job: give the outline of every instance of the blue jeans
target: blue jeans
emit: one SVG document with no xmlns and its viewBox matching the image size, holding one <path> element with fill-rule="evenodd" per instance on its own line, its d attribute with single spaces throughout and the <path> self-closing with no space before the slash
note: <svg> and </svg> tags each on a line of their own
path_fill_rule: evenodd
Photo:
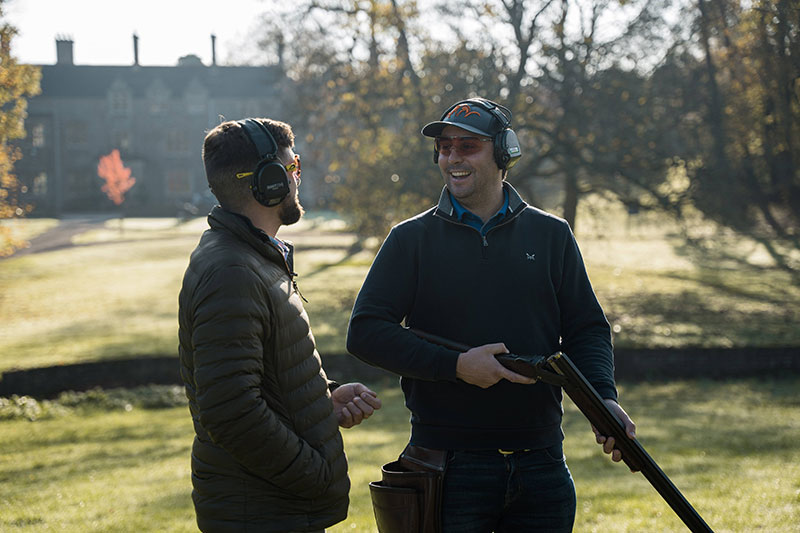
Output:
<svg viewBox="0 0 800 533">
<path fill-rule="evenodd" d="M 451 453 L 444 479 L 442 515 L 443 533 L 534 532 L 572 532 L 576 508 L 576 499 L 574 483 L 564 458 L 561 443 L 549 448 L 505 455 L 496 450 L 478 451 L 455 451 Z"/>
</svg>

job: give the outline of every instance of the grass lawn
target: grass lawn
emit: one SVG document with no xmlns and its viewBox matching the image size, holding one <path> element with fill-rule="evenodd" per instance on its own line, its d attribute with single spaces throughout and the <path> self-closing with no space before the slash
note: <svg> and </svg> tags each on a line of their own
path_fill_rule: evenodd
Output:
<svg viewBox="0 0 800 533">
<path fill-rule="evenodd" d="M 178 225 L 175 219 L 125 219 L 123 232 L 118 229 L 119 220 L 107 221 L 104 228 L 74 237 L 75 247 L 0 260 L 0 371 L 132 356 L 174 354 L 177 350 L 177 298 L 188 257 L 207 225 L 203 218 Z M 297 259 L 301 291 L 309 300 L 308 311 L 314 314 L 315 334 L 322 352 L 344 352 L 342 337 L 354 296 L 371 261 L 370 253 L 347 254 L 355 238 L 339 231 L 337 224 L 320 217 L 310 217 L 286 232 L 301 250 Z"/>
<path fill-rule="evenodd" d="M 0 371 L 138 355 L 176 354 L 177 297 L 188 256 L 206 225 L 204 218 L 179 223 L 174 219 L 125 219 L 122 229 L 114 219 L 98 230 L 75 237 L 75 247 L 0 260 Z M 0 418 L 0 532 L 9 531 L 195 531 L 188 469 L 192 430 L 186 407 L 150 409 L 109 406 L 79 409 L 34 421 Z M 782 380 L 621 384 L 622 403 L 637 423 L 643 445 L 716 532 L 798 532 L 800 526 L 800 377 Z M 579 240 L 595 289 L 614 329 L 616 346 L 644 347 L 800 345 L 800 288 L 780 271 L 764 268 L 761 259 L 748 268 L 708 256 L 699 261 L 658 223 L 628 226 L 608 222 L 581 230 Z M 566 451 L 579 494 L 577 532 L 684 531 L 682 524 L 642 476 L 610 462 L 595 444 L 587 423 L 567 399 L 565 406 Z M 350 253 L 355 240 L 335 220 L 311 216 L 279 233 L 297 246 L 295 267 L 321 354 L 344 353 L 343 337 L 352 302 L 372 259 L 370 252 Z M 362 426 L 344 432 L 353 481 L 351 517 L 329 531 L 374 531 L 367 482 L 379 477 L 379 465 L 396 457 L 408 437 L 408 420 L 399 389 L 393 381 L 372 384 L 383 396 L 385 409 Z M 747 242 L 726 244 L 757 256 L 759 251 Z M 51 224 L 45 220 L 26 229 L 29 237 Z"/>
<path fill-rule="evenodd" d="M 75 247 L 0 260 L 0 371 L 137 355 L 176 353 L 177 295 L 188 258 L 207 222 L 200 217 L 182 224 L 173 219 L 125 219 L 122 229 L 118 219 L 108 220 L 105 227 L 74 237 Z M 578 237 L 596 291 L 614 329 L 617 347 L 754 346 L 800 346 L 800 288 L 782 271 L 754 266 L 746 268 L 721 261 L 689 261 L 686 249 L 659 224 L 652 222 L 631 227 L 609 222 L 603 231 L 591 225 Z M 371 252 L 350 253 L 356 237 L 343 232 L 337 220 L 311 214 L 294 226 L 283 228 L 279 235 L 294 242 L 297 250 L 295 268 L 321 354 L 344 353 L 344 333 L 354 299 L 372 260 Z M 47 227 L 51 221 L 31 221 L 30 231 Z M 750 244 L 742 242 L 737 245 L 747 251 Z"/>
<path fill-rule="evenodd" d="M 31 422 L 20 418 L 0 422 L 0 532 L 60 531 L 81 533 L 92 532 L 196 531 L 190 496 L 189 454 L 193 433 L 187 409 L 183 406 L 163 409 L 92 407 Z M 800 419 L 800 377 L 788 380 L 715 382 L 683 381 L 664 384 L 621 384 L 623 403 L 636 422 L 641 443 L 715 532 L 797 532 L 800 521 Z M 687 530 L 641 474 L 631 474 L 623 465 L 611 463 L 595 443 L 587 422 L 568 399 L 565 403 L 565 449 L 578 491 L 577 532 L 678 532 Z M 408 418 L 397 383 L 389 380 L 369 384 L 381 394 L 385 408 L 361 426 L 343 431 L 352 482 L 350 515 L 345 521 L 329 529 L 333 533 L 376 531 L 366 483 L 379 477 L 379 465 L 396 457 L 408 438 Z"/>
</svg>

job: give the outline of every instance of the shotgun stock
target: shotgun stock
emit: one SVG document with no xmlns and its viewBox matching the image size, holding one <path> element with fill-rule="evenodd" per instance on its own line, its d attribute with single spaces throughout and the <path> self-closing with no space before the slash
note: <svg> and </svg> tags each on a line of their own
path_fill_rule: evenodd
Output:
<svg viewBox="0 0 800 533">
<path fill-rule="evenodd" d="M 562 388 L 592 425 L 603 435 L 614 438 L 615 446 L 622 454 L 622 459 L 632 471 L 640 471 L 644 476 L 690 530 L 694 533 L 704 533 L 713 531 L 636 439 L 628 436 L 622 423 L 565 353 L 558 352 L 548 357 L 499 354 L 495 357 L 506 367 L 516 372 Z M 425 340 L 457 351 L 464 352 L 470 350 L 469 346 L 418 330 L 409 328 L 412 333 Z"/>
</svg>

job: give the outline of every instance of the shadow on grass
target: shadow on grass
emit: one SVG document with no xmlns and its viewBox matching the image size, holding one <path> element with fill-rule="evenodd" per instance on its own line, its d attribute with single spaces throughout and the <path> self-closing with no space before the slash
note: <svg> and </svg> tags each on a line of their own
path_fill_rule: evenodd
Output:
<svg viewBox="0 0 800 533">
<path fill-rule="evenodd" d="M 751 289 L 752 285 L 747 284 L 750 280 L 754 280 L 759 272 L 749 272 L 744 274 L 740 271 L 727 274 L 720 273 L 719 269 L 704 269 L 693 273 L 683 272 L 672 272 L 662 274 L 666 277 L 682 281 L 695 282 L 708 289 L 715 289 L 717 293 L 726 294 L 734 298 L 761 303 L 765 302 L 780 305 L 789 304 L 794 300 L 787 295 L 786 285 L 782 283 L 778 286 L 764 287 L 760 290 Z M 764 283 L 759 278 L 758 283 Z"/>
<path fill-rule="evenodd" d="M 347 264 L 353 260 L 357 254 L 363 250 L 362 242 L 357 241 L 346 247 L 347 251 L 343 257 L 337 261 L 333 262 L 320 263 L 315 269 L 304 275 L 311 278 L 312 277 L 331 268 L 338 267 Z M 309 251 L 317 249 L 329 249 L 334 247 L 327 246 L 323 247 L 322 246 L 316 247 L 310 246 L 312 247 L 304 247 L 303 251 Z M 344 246 L 335 248 L 345 248 Z"/>
<path fill-rule="evenodd" d="M 123 325 L 132 318 L 130 313 L 122 309 L 104 315 L 102 320 L 88 318 L 81 320 L 77 319 L 64 326 L 53 328 L 45 334 L 34 337 L 26 337 L 15 341 L 5 339 L 3 345 L 4 355 L 0 369 L 0 373 L 13 369 L 37 367 L 68 363 L 101 360 L 123 359 L 134 356 L 175 353 L 177 358 L 177 317 L 174 313 L 153 311 L 152 318 L 154 323 L 162 323 L 166 320 L 174 322 L 176 332 L 174 337 L 165 336 L 161 330 L 147 331 L 144 326 L 124 327 L 119 328 L 113 324 Z"/>
<path fill-rule="evenodd" d="M 772 346 L 790 346 L 800 343 L 800 332 L 796 325 L 800 318 L 800 311 L 790 304 L 790 300 L 775 296 L 765 301 L 754 293 L 745 294 L 753 302 L 765 305 L 748 308 L 733 306 L 726 300 L 688 291 L 683 291 L 673 294 L 640 294 L 608 298 L 613 302 L 608 306 L 608 317 L 613 324 L 622 318 L 615 313 L 615 309 L 623 309 L 625 317 L 633 317 L 634 321 L 623 327 L 622 332 L 615 335 L 615 345 L 627 347 L 652 347 L 647 344 L 666 340 L 654 338 L 654 332 L 665 327 L 673 327 L 671 344 L 686 346 L 743 346 L 756 347 L 763 346 L 766 331 Z M 739 297 L 744 296 L 746 291 L 739 291 Z M 729 292 L 733 294 L 737 289 L 731 287 Z M 675 275 L 677 279 L 688 279 Z"/>
<path fill-rule="evenodd" d="M 78 473 L 89 475 L 95 472 L 105 472 L 139 468 L 144 465 L 155 464 L 179 457 L 185 457 L 187 461 L 190 455 L 191 439 L 187 438 L 185 444 L 162 442 L 145 446 L 123 436 L 112 439 L 94 439 L 88 443 L 62 438 L 42 444 L 33 448 L 43 454 L 47 454 L 48 458 L 28 467 L 4 469 L 0 481 L 28 485 L 73 480 Z M 109 441 L 117 441 L 118 446 L 112 446 L 101 451 L 86 451 L 81 449 L 87 446 L 105 445 Z M 61 452 L 56 448 L 75 448 Z M 147 440 L 153 440 L 153 436 L 148 436 Z"/>
<path fill-rule="evenodd" d="M 676 254 L 685 257 L 695 265 L 703 269 L 716 270 L 722 267 L 736 270 L 752 272 L 761 272 L 773 269 L 771 267 L 754 264 L 748 258 L 756 250 L 752 247 L 748 249 L 742 245 L 742 241 L 740 237 L 718 233 L 707 237 L 691 238 L 684 236 L 674 243 L 673 248 Z M 797 250 L 797 240 L 787 241 L 781 244 L 778 240 L 772 240 L 766 237 L 759 237 L 752 235 L 753 242 L 758 243 L 774 262 L 778 269 L 785 273 L 796 283 L 800 283 L 800 273 L 797 269 L 796 261 L 790 264 L 791 250 Z"/>
<path fill-rule="evenodd" d="M 144 512 L 148 514 L 157 513 L 171 513 L 176 509 L 189 508 L 193 509 L 191 497 L 191 486 L 186 489 L 177 490 L 162 496 L 156 500 L 139 504 L 139 508 Z"/>
<path fill-rule="evenodd" d="M 705 473 L 708 477 L 722 479 L 731 475 L 731 466 L 757 457 L 758 461 L 779 464 L 789 461 L 796 452 L 800 429 L 792 415 L 800 408 L 800 398 L 796 393 L 800 377 L 784 380 L 738 380 L 734 383 L 691 381 L 660 385 L 642 384 L 622 388 L 620 402 L 637 424 L 637 433 L 641 444 L 669 476 Z M 568 459 L 569 464 L 587 477 L 598 475 L 622 478 L 630 473 L 625 466 L 612 463 L 597 445 L 595 452 L 587 452 L 588 446 Z M 585 418 L 569 402 L 564 420 L 564 431 L 575 443 L 575 437 L 594 443 L 594 437 Z M 626 403 L 626 397 L 635 398 L 634 403 Z"/>
</svg>

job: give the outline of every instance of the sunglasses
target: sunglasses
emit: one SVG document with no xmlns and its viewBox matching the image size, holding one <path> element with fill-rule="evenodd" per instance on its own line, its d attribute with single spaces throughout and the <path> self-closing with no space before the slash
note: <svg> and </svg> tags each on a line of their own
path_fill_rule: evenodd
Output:
<svg viewBox="0 0 800 533">
<path fill-rule="evenodd" d="M 301 165 L 300 158 L 299 154 L 294 154 L 294 161 L 288 165 L 284 165 L 286 172 L 294 177 L 294 178 L 299 180 L 301 177 Z"/>
<path fill-rule="evenodd" d="M 295 179 L 300 180 L 301 178 L 301 165 L 300 158 L 299 154 L 295 154 L 293 162 L 287 165 L 283 165 L 284 169 L 286 170 L 287 174 L 292 175 Z M 235 174 L 237 179 L 241 179 L 250 176 L 254 175 L 254 172 L 244 172 Z"/>
<path fill-rule="evenodd" d="M 439 154 L 446 157 L 450 155 L 453 150 L 463 156 L 471 155 L 477 153 L 481 148 L 481 142 L 492 142 L 492 139 L 472 136 L 452 136 L 448 137 L 438 136 L 434 139 L 435 147 Z"/>
</svg>

